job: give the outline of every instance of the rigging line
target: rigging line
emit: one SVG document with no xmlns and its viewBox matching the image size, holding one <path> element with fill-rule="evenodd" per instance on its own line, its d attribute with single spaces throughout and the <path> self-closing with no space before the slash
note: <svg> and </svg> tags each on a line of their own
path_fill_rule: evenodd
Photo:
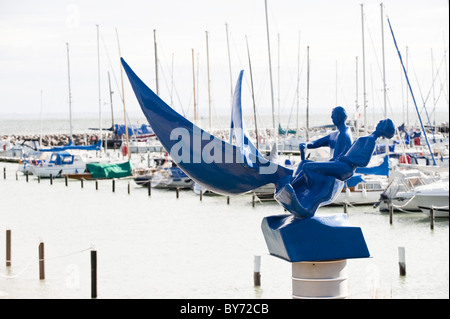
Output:
<svg viewBox="0 0 450 319">
<path fill-rule="evenodd" d="M 105 52 L 107 56 L 111 69 L 112 73 L 113 73 L 113 77 L 117 87 L 117 91 L 119 94 L 120 98 L 123 104 L 123 99 L 120 86 L 119 86 L 114 70 L 106 45 L 105 41 L 102 34 L 100 32 L 100 36 L 102 40 L 105 50 Z"/>
<path fill-rule="evenodd" d="M 167 80 L 164 70 L 163 66 L 161 64 L 160 59 L 158 59 L 158 63 L 160 67 L 160 70 L 162 74 L 164 81 L 165 84 L 168 91 L 170 92 L 170 87 Z M 174 86 L 173 88 L 176 92 L 180 105 L 181 109 L 183 113 L 184 116 L 185 114 L 185 113 L 177 92 L 175 84 L 172 85 Z M 171 105 L 172 108 L 175 108 L 173 107 L 175 106 Z"/>
<path fill-rule="evenodd" d="M 379 74 L 382 81 L 383 77 L 383 76 L 379 61 L 378 56 L 376 52 L 374 43 L 370 29 L 366 19 L 366 15 L 364 15 L 365 25 L 365 29 L 368 31 L 370 40 L 371 40 L 372 48 L 375 56 L 376 64 L 378 68 Z M 383 109 L 383 113 L 384 115 L 384 111 Z"/>
<path fill-rule="evenodd" d="M 434 166 L 436 166 L 436 163 L 433 152 L 432 153 L 431 147 L 429 143 L 427 135 L 423 125 L 422 120 L 420 116 L 416 102 L 407 73 L 403 63 L 401 54 L 398 48 L 396 40 L 393 31 L 389 18 L 387 18 L 387 19 L 394 43 L 397 50 L 400 61 L 402 65 L 411 95 L 417 112 L 422 129 L 422 130 L 424 134 L 431 157 L 433 161 Z"/>
</svg>

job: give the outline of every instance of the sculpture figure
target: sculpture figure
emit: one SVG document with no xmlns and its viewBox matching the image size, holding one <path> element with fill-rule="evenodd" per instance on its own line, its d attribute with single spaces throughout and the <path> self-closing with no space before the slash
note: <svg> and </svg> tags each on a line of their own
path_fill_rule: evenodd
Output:
<svg viewBox="0 0 450 319">
<path fill-rule="evenodd" d="M 345 153 L 335 156 L 330 161 L 322 162 L 304 161 L 299 165 L 301 168 L 290 182 L 277 189 L 275 197 L 286 209 L 297 217 L 302 218 L 313 217 L 318 207 L 332 201 L 338 194 L 341 190 L 343 186 L 343 182 L 352 177 L 357 167 L 367 167 L 375 148 L 376 142 L 379 137 L 392 138 L 395 132 L 395 126 L 391 119 L 386 119 L 379 122 L 375 130 L 372 134 L 358 138 Z"/>
</svg>

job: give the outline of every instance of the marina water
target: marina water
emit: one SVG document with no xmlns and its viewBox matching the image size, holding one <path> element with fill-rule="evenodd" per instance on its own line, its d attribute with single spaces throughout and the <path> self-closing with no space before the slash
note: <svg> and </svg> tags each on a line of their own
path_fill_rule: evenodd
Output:
<svg viewBox="0 0 450 319">
<path fill-rule="evenodd" d="M 98 298 L 291 298 L 291 263 L 269 255 L 260 227 L 264 216 L 285 213 L 277 202 L 256 203 L 253 208 L 251 194 L 231 197 L 229 205 L 225 196 L 203 196 L 203 201 L 192 190 L 182 190 L 178 199 L 174 191 L 153 189 L 150 197 L 146 189 L 136 185 L 133 180 L 119 180 L 113 193 L 110 180 L 99 181 L 97 190 L 93 181 L 85 181 L 83 189 L 79 180 L 70 180 L 67 187 L 62 179 L 55 179 L 52 186 L 47 178 L 39 181 L 30 175 L 28 183 L 21 174 L 16 178 L 17 163 L 0 163 L 0 288 L 0 298 L 90 298 L 90 249 L 98 250 Z M 436 219 L 434 230 L 430 230 L 430 219 L 423 213 L 395 213 L 392 226 L 389 222 L 389 215 L 369 206 L 348 208 L 349 222 L 361 228 L 371 254 L 370 258 L 349 260 L 347 267 L 349 286 L 349 298 L 409 298 L 414 299 L 449 298 L 449 219 Z M 253 287 L 253 261 L 255 255 L 261 255 L 261 287 Z M 45 243 L 45 280 L 39 280 L 38 246 L 41 241 Z M 5 265 L 5 232 L 9 229 L 12 235 L 12 255 L 10 268 Z M 406 276 L 399 276 L 398 247 L 406 247 Z M 343 214 L 343 207 L 321 207 L 317 215 Z M 6 180 L 2 177 L 6 168 Z M 18 129 L 17 134 L 26 133 Z"/>
</svg>

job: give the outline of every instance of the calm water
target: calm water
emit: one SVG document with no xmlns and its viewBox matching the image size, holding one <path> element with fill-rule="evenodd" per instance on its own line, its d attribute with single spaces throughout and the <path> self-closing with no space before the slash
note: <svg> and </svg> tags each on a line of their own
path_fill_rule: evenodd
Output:
<svg viewBox="0 0 450 319">
<path fill-rule="evenodd" d="M 93 181 L 86 181 L 83 189 L 79 181 L 71 180 L 67 188 L 63 180 L 55 180 L 53 186 L 46 180 L 39 182 L 32 176 L 27 184 L 22 174 L 16 182 L 15 173 L 18 164 L 0 162 L 0 298 L 90 298 L 90 248 L 95 247 L 98 255 L 98 298 L 291 298 L 291 265 L 287 262 L 269 255 L 260 226 L 262 219 L 266 216 L 283 213 L 283 209 L 275 202 L 258 203 L 253 209 L 250 195 L 232 197 L 229 206 L 223 196 L 204 196 L 202 203 L 192 191 L 182 191 L 178 200 L 174 191 L 153 189 L 151 198 L 146 191 L 131 181 L 131 195 L 127 192 L 128 180 L 117 181 L 116 192 L 112 192 L 111 181 L 100 181 L 98 191 Z M 353 225 L 361 227 L 372 258 L 348 260 L 349 298 L 449 298 L 449 219 L 437 219 L 434 231 L 430 230 L 428 217 L 421 213 L 395 215 L 393 225 L 389 225 L 389 216 L 369 206 L 349 208 L 349 220 Z M 0 134 L 39 134 L 40 119 L 17 120 L 0 119 Z M 68 133 L 68 120 L 44 120 L 42 133 Z M 12 233 L 12 267 L 5 267 L 5 233 L 8 228 Z M 39 281 L 38 258 L 38 245 L 41 240 L 45 245 L 45 280 Z M 253 263 L 255 254 L 261 256 L 261 287 L 253 287 Z M 88 127 L 98 127 L 98 120 L 74 119 L 74 133 L 84 132 Z M 398 246 L 405 246 L 407 276 L 399 277 Z M 317 215 L 342 213 L 342 207 L 322 207 Z M 329 124 L 328 117 L 312 125 Z M 3 180 L 3 168 L 7 169 L 7 178 Z M 105 118 L 103 128 L 111 124 Z"/>
<path fill-rule="evenodd" d="M 86 181 L 82 189 L 80 181 L 71 180 L 67 188 L 63 179 L 55 180 L 51 186 L 48 179 L 39 182 L 32 176 L 27 184 L 24 176 L 15 177 L 16 164 L 0 162 L 0 298 L 90 298 L 90 248 L 95 247 L 98 255 L 98 298 L 291 298 L 291 265 L 287 262 L 269 255 L 260 227 L 263 217 L 284 212 L 276 202 L 259 203 L 253 209 L 250 195 L 232 197 L 228 206 L 224 196 L 204 196 L 202 203 L 192 190 L 181 191 L 177 200 L 174 191 L 152 189 L 151 198 L 146 191 L 131 181 L 131 194 L 127 192 L 128 180 L 117 181 L 116 192 L 112 192 L 111 181 L 100 181 L 98 191 L 93 181 Z M 435 230 L 430 230 L 429 219 L 422 213 L 407 214 L 395 213 L 393 225 L 389 225 L 389 216 L 371 207 L 349 208 L 349 220 L 353 225 L 361 227 L 371 254 L 371 258 L 348 260 L 349 298 L 449 298 L 449 219 L 436 219 Z M 261 255 L 261 288 L 253 287 L 253 255 Z M 39 281 L 38 258 L 38 247 L 40 240 L 45 243 L 45 280 Z M 12 267 L 5 267 L 5 233 L 8 228 L 12 233 Z M 399 276 L 398 246 L 406 247 L 406 277 Z M 342 213 L 342 207 L 322 207 L 317 214 L 331 214 Z M 3 167 L 7 169 L 7 179 L 3 179 Z"/>
</svg>

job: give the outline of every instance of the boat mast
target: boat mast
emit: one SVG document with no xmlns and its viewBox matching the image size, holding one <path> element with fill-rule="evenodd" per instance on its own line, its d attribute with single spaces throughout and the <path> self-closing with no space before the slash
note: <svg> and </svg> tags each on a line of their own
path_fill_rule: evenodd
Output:
<svg viewBox="0 0 450 319">
<path fill-rule="evenodd" d="M 68 78 L 69 96 L 69 116 L 70 122 L 69 126 L 70 130 L 70 140 L 73 140 L 72 127 L 72 116 L 71 97 L 71 93 L 70 74 L 70 70 L 69 51 L 69 44 L 70 43 L 66 42 L 67 52 L 68 74 Z"/>
<path fill-rule="evenodd" d="M 98 91 L 99 115 L 99 126 L 100 130 L 99 135 L 99 140 L 102 140 L 102 121 L 101 102 L 101 93 L 100 87 L 101 89 L 100 82 L 101 84 L 100 77 L 100 57 L 99 50 L 100 52 L 99 45 L 99 25 L 96 25 L 97 29 L 97 47 L 98 67 Z M 102 144 L 100 147 L 102 148 Z"/>
<path fill-rule="evenodd" d="M 155 65 L 156 83 L 156 93 L 159 97 L 159 85 L 158 68 L 158 63 L 157 50 L 156 33 L 156 29 L 154 29 L 154 42 L 155 60 Z"/>
<path fill-rule="evenodd" d="M 255 129 L 256 141 L 256 148 L 259 149 L 259 138 L 257 125 L 257 121 L 256 108 L 254 94 L 253 80 L 251 62 L 249 49 L 247 36 L 246 35 L 247 53 L 248 53 L 249 67 L 251 83 L 251 88 L 253 104 L 254 114 Z"/>
<path fill-rule="evenodd" d="M 228 24 L 226 23 L 225 22 L 226 32 L 227 43 L 228 55 L 229 72 L 230 78 L 230 105 L 232 105 L 233 95 L 233 84 L 232 79 L 231 62 L 230 52 L 229 41 L 228 28 Z"/>
<path fill-rule="evenodd" d="M 115 126 L 114 119 L 113 102 L 112 95 L 114 93 L 111 88 L 110 74 L 108 70 L 108 80 L 109 84 L 110 98 L 111 113 L 112 123 L 112 129 L 114 129 L 114 124 Z"/>
<path fill-rule="evenodd" d="M 39 143 L 39 147 L 42 147 L 42 118 L 43 102 L 43 91 L 41 88 L 41 92 L 40 107 L 40 126 Z"/>
<path fill-rule="evenodd" d="M 271 96 L 272 114 L 272 118 L 273 126 L 275 141 L 277 140 L 277 136 L 275 124 L 274 100 L 273 85 L 272 73 L 271 58 L 270 41 L 269 32 L 268 17 L 267 4 L 267 0 L 265 0 L 265 9 L 266 21 L 267 41 L 268 47 L 269 67 L 270 82 L 271 90 Z"/>
<path fill-rule="evenodd" d="M 363 70 L 363 104 L 364 110 L 363 114 L 364 120 L 364 133 L 366 136 L 367 132 L 367 101 L 366 86 L 365 59 L 365 51 L 364 30 L 364 13 L 363 4 L 361 4 L 361 13 L 362 33 L 362 54 L 363 62 L 362 60 Z"/>
<path fill-rule="evenodd" d="M 299 32 L 298 48 L 297 67 L 297 87 L 296 91 L 297 99 L 297 110 L 296 125 L 296 130 L 298 135 L 299 129 L 299 92 L 300 74 L 300 30 Z"/>
<path fill-rule="evenodd" d="M 195 74 L 194 57 L 194 49 L 192 49 L 192 60 L 193 78 L 193 89 L 194 107 L 194 124 L 198 125 L 197 124 L 197 117 L 196 100 L 195 83 Z"/>
<path fill-rule="evenodd" d="M 356 85 L 356 89 L 355 104 L 357 114 L 356 123 L 356 133 L 358 137 L 359 135 L 359 106 L 358 87 L 358 56 L 356 56 L 355 66 L 356 72 L 356 82 L 355 80 Z"/>
<path fill-rule="evenodd" d="M 409 94 L 406 94 L 406 131 L 409 135 L 408 131 L 409 133 Z M 406 62 L 406 72 L 410 71 L 409 70 L 408 65 L 408 46 L 406 46 L 406 58 L 405 56 Z M 408 92 L 408 83 L 406 83 L 406 89 Z"/>
<path fill-rule="evenodd" d="M 387 118 L 387 105 L 386 100 L 387 96 L 386 87 L 386 81 L 385 62 L 385 58 L 384 39 L 384 28 L 383 9 L 383 3 L 380 3 L 381 13 L 381 26 L 382 46 L 382 57 L 383 77 L 383 86 L 384 106 L 384 117 Z"/>
<path fill-rule="evenodd" d="M 212 123 L 211 106 L 211 102 L 210 83 L 211 83 L 210 78 L 209 56 L 208 34 L 208 31 L 204 31 L 206 32 L 206 40 L 207 66 L 208 85 L 208 93 L 209 111 L 209 127 L 210 133 L 212 130 Z"/>
<path fill-rule="evenodd" d="M 306 112 L 306 140 L 308 143 L 309 139 L 309 89 L 310 71 L 310 65 L 309 50 L 309 46 L 307 46 L 307 96 L 306 101 L 307 99 Z"/>
<path fill-rule="evenodd" d="M 122 97 L 123 106 L 124 114 L 124 121 L 126 138 L 126 142 L 128 158 L 130 161 L 131 157 L 131 154 L 129 148 L 129 137 L 127 125 L 127 120 L 125 104 L 124 88 L 123 73 L 123 69 L 122 64 L 120 65 L 121 75 Z M 120 45 L 118 33 L 116 27 L 116 34 L 119 52 L 119 56 L 121 57 L 121 54 Z"/>
</svg>

